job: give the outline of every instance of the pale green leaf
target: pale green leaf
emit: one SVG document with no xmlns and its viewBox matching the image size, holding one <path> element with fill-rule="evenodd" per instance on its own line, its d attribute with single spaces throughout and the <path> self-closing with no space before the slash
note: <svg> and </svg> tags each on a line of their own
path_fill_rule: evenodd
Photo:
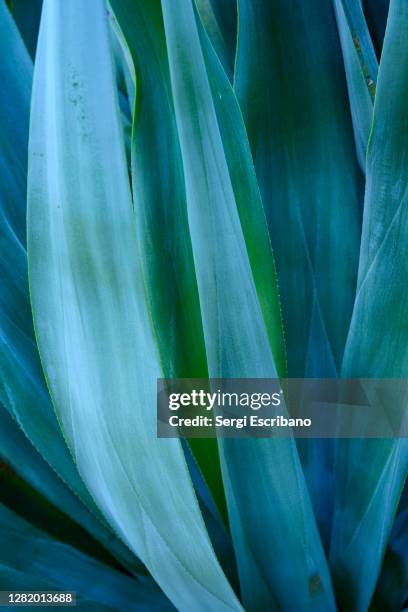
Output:
<svg viewBox="0 0 408 612">
<path fill-rule="evenodd" d="M 162 375 L 148 312 L 137 246 L 135 222 L 126 165 L 108 36 L 107 17 L 102 1 L 58 3 L 48 0 L 44 4 L 34 80 L 31 122 L 28 213 L 30 280 L 35 321 L 42 358 L 55 404 L 80 471 L 103 513 L 123 539 L 142 560 L 165 593 L 180 610 L 189 610 L 199 602 L 200 609 L 239 610 L 240 606 L 218 564 L 208 538 L 178 440 L 159 440 L 156 436 L 156 379 Z"/>
</svg>

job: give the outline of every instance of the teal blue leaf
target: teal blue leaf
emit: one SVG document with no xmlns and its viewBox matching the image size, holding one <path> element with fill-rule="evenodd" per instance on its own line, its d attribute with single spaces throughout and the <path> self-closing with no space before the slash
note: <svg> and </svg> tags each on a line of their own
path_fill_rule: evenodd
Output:
<svg viewBox="0 0 408 612">
<path fill-rule="evenodd" d="M 233 187 L 196 24 L 193 6 L 190 0 L 162 0 L 173 96 L 185 175 L 188 217 L 199 292 L 210 377 L 274 377 L 277 373 L 251 269 Z M 331 610 L 334 606 L 329 576 L 306 488 L 293 440 L 226 440 L 221 443 L 222 467 L 243 600 L 248 609 L 273 609 L 287 606 L 299 609 L 311 608 Z M 288 513 L 289 504 L 293 511 Z"/>
<path fill-rule="evenodd" d="M 136 572 L 141 573 L 145 571 L 143 567 L 124 545 L 83 505 L 79 499 L 63 482 L 30 443 L 17 424 L 0 404 L 0 458 L 4 461 L 27 483 L 50 503 L 90 533 L 93 537 L 116 557 L 122 564 Z"/>
<path fill-rule="evenodd" d="M 42 0 L 31 0 L 28 2 L 25 0 L 9 0 L 9 4 L 12 15 L 18 27 L 30 56 L 34 59 L 36 49 L 42 6 Z"/>
<path fill-rule="evenodd" d="M 10 567 L 6 565 L 0 564 L 0 586 L 4 589 L 20 591 L 33 589 L 40 590 L 53 590 L 53 584 L 39 578 L 26 573 L 26 572 Z M 15 610 L 15 606 L 2 606 L 2 610 Z"/>
<path fill-rule="evenodd" d="M 391 5 L 386 35 L 379 73 L 372 132 L 367 155 L 367 178 L 357 295 L 342 370 L 344 377 L 406 378 L 408 370 L 408 339 L 407 335 L 408 303 L 404 280 L 407 276 L 406 238 L 408 234 L 406 185 L 408 178 L 408 107 L 406 101 L 408 82 L 408 54 L 406 34 L 408 23 L 408 5 L 403 0 L 395 0 Z M 332 572 L 340 594 L 342 604 L 351 610 L 366 610 L 373 594 L 408 466 L 408 452 L 406 439 L 343 441 L 339 444 L 338 461 L 340 466 L 331 551 Z"/>
<path fill-rule="evenodd" d="M 60 430 L 46 386 L 35 341 L 29 297 L 27 273 L 27 257 L 25 248 L 28 127 L 32 74 L 32 64 L 4 2 L 0 2 L 0 22 L 1 26 L 0 49 L 3 59 L 0 66 L 0 76 L 3 86 L 0 93 L 0 110 L 5 119 L 3 128 L 0 133 L 0 172 L 2 179 L 0 186 L 0 273 L 2 281 L 0 295 L 0 400 L 30 440 L 35 449 L 92 513 L 99 516 L 93 516 L 78 502 L 75 506 L 76 520 L 100 539 L 132 569 L 139 571 L 141 565 L 102 522 L 102 518 L 77 472 Z"/>
<path fill-rule="evenodd" d="M 209 535 L 218 559 L 228 579 L 236 592 L 239 592 L 239 585 L 235 557 L 231 539 L 216 505 L 187 441 L 183 441 L 183 446 L 187 463 L 206 526 Z"/>
<path fill-rule="evenodd" d="M 364 9 L 368 24 L 372 33 L 373 40 L 375 43 L 377 55 L 380 56 L 383 44 L 386 27 L 389 8 L 390 0 L 364 0 Z"/>
<path fill-rule="evenodd" d="M 351 0 L 336 0 L 336 5 L 341 4 L 347 21 L 357 57 L 371 97 L 374 99 L 378 70 L 378 63 L 374 48 L 363 10 L 363 6 L 359 1 Z"/>
<path fill-rule="evenodd" d="M 0 94 L 0 111 L 5 120 L 0 135 L 0 171 L 2 178 L 0 186 L 0 271 L 2 282 L 0 297 L 0 398 L 3 404 L 18 422 L 35 447 L 54 468 L 61 477 L 90 508 L 96 509 L 75 468 L 60 431 L 46 387 L 35 342 L 29 298 L 27 274 L 27 259 L 25 250 L 27 157 L 29 109 L 31 90 L 32 64 L 5 4 L 0 2 L 0 20 L 2 35 L 0 39 L 0 51 L 3 58 L 0 67 L 0 78 L 3 85 Z"/>
<path fill-rule="evenodd" d="M 245 121 L 265 210 L 277 268 L 284 322 L 289 377 L 335 377 L 339 373 L 354 301 L 359 248 L 363 181 L 357 162 L 341 51 L 332 6 L 317 0 L 260 0 L 256 3 L 239 0 L 240 24 L 235 82 L 235 87 Z M 304 441 L 298 445 L 324 544 L 328 547 L 333 499 L 333 444 L 326 441 Z"/>
<path fill-rule="evenodd" d="M 133 579 L 52 538 L 0 504 L 0 579 L 8 581 L 1 584 L 2 589 L 13 590 L 24 579 L 24 588 L 38 590 L 47 585 L 47 589 L 58 590 L 75 591 L 79 600 L 86 599 L 115 610 L 137 610 L 144 609 L 171 610 L 172 606 L 159 590 L 142 579 Z M 10 572 L 1 572 L 7 567 Z"/>
<path fill-rule="evenodd" d="M 123 33 L 112 10 L 109 7 L 108 12 L 110 31 L 110 37 L 119 94 L 119 100 L 121 108 L 129 123 L 132 124 L 133 113 L 135 109 L 136 91 L 136 77 L 134 64 L 131 53 Z M 122 105 L 122 101 L 127 103 Z"/>
<path fill-rule="evenodd" d="M 161 440 L 156 438 L 156 379 L 162 375 L 149 317 L 137 243 L 135 223 L 115 89 L 113 63 L 108 41 L 107 16 L 102 1 L 58 3 L 45 1 L 35 68 L 31 117 L 28 212 L 30 282 L 35 323 L 43 362 L 58 413 L 81 473 L 106 518 L 142 561 L 173 603 L 181 610 L 189 610 L 199 601 L 203 609 L 236 610 L 241 608 L 215 557 L 195 497 L 179 440 Z"/>
<path fill-rule="evenodd" d="M 282 302 L 288 360 L 288 372 L 291 377 L 332 375 L 333 371 L 339 372 L 354 300 L 359 248 L 360 218 L 360 200 L 363 188 L 362 177 L 357 166 L 341 54 L 332 8 L 314 0 L 305 3 L 301 0 L 261 0 L 254 5 L 246 0 L 240 0 L 239 8 L 242 26 L 239 36 L 235 89 L 243 112 L 263 200 L 276 261 Z M 315 342 L 319 338 L 317 354 L 313 354 L 312 329 Z"/>
<path fill-rule="evenodd" d="M 229 173 L 252 273 L 276 368 L 279 376 L 285 376 L 287 371 L 286 354 L 276 270 L 266 218 L 257 180 L 245 126 L 238 102 L 224 71 L 219 63 L 199 20 L 198 29 L 219 129 Z"/>
<path fill-rule="evenodd" d="M 206 31 L 210 39 L 216 53 L 230 81 L 233 82 L 237 36 L 237 0 L 194 0 Z"/>
<path fill-rule="evenodd" d="M 135 204 L 136 230 L 145 282 L 164 374 L 168 377 L 191 378 L 206 378 L 207 365 L 202 328 L 200 308 L 186 212 L 184 179 L 172 99 L 163 25 L 159 0 L 147 2 L 139 0 L 113 0 L 112 5 L 132 57 L 137 75 L 139 93 L 134 117 L 132 151 L 132 178 Z M 200 469 L 219 509 L 226 523 L 225 501 L 216 441 L 196 439 L 189 442 Z"/>
<path fill-rule="evenodd" d="M 86 531 L 42 496 L 21 478 L 7 462 L 0 460 L 0 502 L 34 525 L 43 530 L 50 535 L 58 539 L 104 563 L 114 568 L 119 568 L 123 571 L 124 565 L 120 563 L 98 542 Z M 141 574 L 146 575 L 146 571 L 141 570 Z"/>
<path fill-rule="evenodd" d="M 356 40 L 352 36 L 349 23 L 344 12 L 342 0 L 334 0 L 337 22 L 342 49 L 347 79 L 347 83 L 355 137 L 359 163 L 362 170 L 365 174 L 366 155 L 368 142 L 372 124 L 373 104 L 373 97 L 370 92 L 367 81 L 359 55 L 359 51 Z M 375 83 L 377 78 L 378 68 L 375 57 L 373 61 L 375 69 Z M 370 38 L 366 36 L 366 40 L 371 44 Z M 361 10 L 361 8 L 356 8 L 356 10 Z"/>
<path fill-rule="evenodd" d="M 377 584 L 373 602 L 374 609 L 382 610 L 383 609 L 401 610 L 408 598 L 408 489 L 406 485 L 399 504 L 398 512 L 393 523 L 392 529 L 382 567 L 380 576 Z"/>
</svg>

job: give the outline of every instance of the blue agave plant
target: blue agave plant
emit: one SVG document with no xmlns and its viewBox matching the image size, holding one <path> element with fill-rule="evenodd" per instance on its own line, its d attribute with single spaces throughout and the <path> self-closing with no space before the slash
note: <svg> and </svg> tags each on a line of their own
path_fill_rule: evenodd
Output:
<svg viewBox="0 0 408 612">
<path fill-rule="evenodd" d="M 0 585 L 3 590 L 69 590 L 77 592 L 77 607 L 86 610 L 308 610 L 402 610 L 408 599 L 407 445 L 404 439 L 296 440 L 163 440 L 156 437 L 156 382 L 158 378 L 406 377 L 408 371 L 407 212 L 408 150 L 408 3 L 398 0 L 260 0 L 112 0 L 109 6 L 101 0 L 1 0 L 0 267 L 0 450 L 1 460 Z"/>
</svg>

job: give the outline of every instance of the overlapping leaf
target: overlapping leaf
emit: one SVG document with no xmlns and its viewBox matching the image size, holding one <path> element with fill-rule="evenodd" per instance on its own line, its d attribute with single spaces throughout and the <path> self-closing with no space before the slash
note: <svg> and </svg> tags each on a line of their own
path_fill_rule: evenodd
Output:
<svg viewBox="0 0 408 612">
<path fill-rule="evenodd" d="M 360 28 L 363 32 L 363 41 L 360 40 L 344 10 L 344 0 L 334 0 L 338 27 L 345 67 L 349 97 L 358 157 L 361 169 L 365 174 L 366 155 L 368 141 L 372 123 L 373 106 L 378 70 L 378 66 L 364 17 L 360 13 Z M 370 59 L 370 64 L 373 74 L 369 72 L 368 62 L 364 61 L 367 55 Z M 361 6 L 353 5 L 355 11 L 362 11 Z M 361 45 L 365 45 L 363 51 Z"/>
<path fill-rule="evenodd" d="M 30 274 L 33 309 L 41 352 L 50 387 L 66 434 L 82 475 L 103 512 L 128 545 L 139 555 L 155 579 L 180 610 L 189 610 L 198 604 L 204 609 L 241 609 L 215 558 L 194 495 L 179 440 L 157 440 L 155 411 L 156 380 L 161 372 L 147 307 L 137 245 L 135 224 L 114 84 L 112 60 L 108 43 L 107 18 L 102 1 L 58 3 L 45 1 L 36 61 L 31 118 L 28 215 Z"/>
<path fill-rule="evenodd" d="M 357 165 L 341 53 L 332 6 L 315 0 L 261 0 L 255 3 L 239 0 L 240 24 L 235 82 L 235 87 L 245 120 L 263 200 L 276 261 L 283 313 L 288 361 L 288 372 L 291 377 L 332 377 L 338 375 L 354 299 L 358 261 L 362 188 L 362 179 Z M 320 529 L 326 546 L 329 538 L 332 509 L 333 465 L 333 444 L 323 441 L 304 441 L 299 446 Z"/>
<path fill-rule="evenodd" d="M 390 2 L 390 0 L 364 0 L 363 4 L 368 23 L 370 27 L 378 56 L 380 56 L 382 49 L 386 26 Z"/>
<path fill-rule="evenodd" d="M 0 168 L 3 179 L 0 190 L 1 215 L 0 236 L 0 260 L 2 284 L 0 303 L 0 394 L 3 404 L 20 424 L 35 446 L 79 495 L 92 507 L 92 502 L 76 471 L 60 432 L 50 401 L 41 369 L 34 337 L 28 291 L 27 272 L 27 261 L 25 247 L 28 125 L 32 72 L 31 62 L 4 3 L 0 3 L 2 34 L 0 41 L 3 60 L 1 64 L 1 79 L 3 84 L 0 100 L 2 115 L 5 119 L 0 138 Z"/>
<path fill-rule="evenodd" d="M 375 88 L 378 70 L 378 64 L 369 30 L 365 18 L 362 4 L 353 0 L 335 0 L 336 10 L 341 6 L 346 20 L 348 24 L 352 40 L 358 60 L 370 94 L 371 98 L 374 99 L 375 93 Z"/>
<path fill-rule="evenodd" d="M 404 604 L 408 599 L 408 557 L 407 553 L 408 549 L 408 490 L 406 486 L 400 501 L 398 514 L 395 518 L 392 528 L 390 539 L 384 559 L 380 576 L 377 584 L 373 602 L 374 609 L 392 609 L 399 610 L 403 608 Z"/>
<path fill-rule="evenodd" d="M 4 121 L 0 136 L 0 170 L 2 178 L 0 186 L 0 268 L 1 280 L 0 303 L 0 397 L 3 404 L 29 438 L 34 447 L 92 512 L 97 513 L 96 507 L 78 474 L 62 435 L 49 397 L 41 367 L 35 340 L 29 298 L 27 271 L 27 257 L 25 248 L 28 127 L 32 74 L 32 64 L 5 4 L 0 2 L 0 15 L 2 35 L 0 41 L 3 60 L 0 67 L 0 74 L 3 85 L 0 95 L 0 107 Z M 76 520 L 80 520 L 85 528 L 98 532 L 100 538 L 111 545 L 127 562 L 128 566 L 139 567 L 139 563 L 99 520 L 76 504 Z"/>
<path fill-rule="evenodd" d="M 87 509 L 83 505 L 79 499 L 63 482 L 30 443 L 18 425 L 0 404 L 0 459 L 5 462 L 30 486 L 50 503 L 91 534 L 97 541 L 114 555 L 123 565 L 137 573 L 146 573 L 145 569 L 123 544 Z"/>
<path fill-rule="evenodd" d="M 141 260 L 164 376 L 183 378 L 206 378 L 207 366 L 197 288 L 186 214 L 184 179 L 171 93 L 167 58 L 160 5 L 159 1 L 113 0 L 112 5 L 124 34 L 136 68 L 139 94 L 134 120 L 132 147 L 132 178 L 135 204 L 136 232 L 141 254 Z M 219 509 L 225 519 L 225 501 L 215 440 L 191 440 L 191 448 Z"/>
<path fill-rule="evenodd" d="M 76 591 L 79 604 L 88 603 L 98 605 L 100 610 L 139 610 L 143 609 L 172 610 L 171 604 L 160 592 L 141 580 L 137 581 L 50 537 L 40 529 L 34 527 L 0 503 L 0 581 L 5 577 L 7 581 L 0 585 L 10 590 L 14 588 L 37 591 L 41 588 L 49 590 Z"/>
<path fill-rule="evenodd" d="M 245 242 L 232 175 L 228 163 L 228 146 L 224 146 L 222 137 L 227 134 L 220 127 L 201 45 L 191 0 L 163 0 L 162 5 L 173 95 L 182 155 L 186 189 L 188 218 L 198 285 L 210 377 L 276 376 L 274 361 Z M 257 441 L 228 440 L 221 444 L 223 474 L 244 604 L 251 609 L 269 609 L 286 605 L 329 610 L 334 606 L 328 573 L 293 440 Z M 208 73 L 216 68 L 207 62 Z M 269 282 L 276 282 L 273 274 Z"/>
<path fill-rule="evenodd" d="M 228 78 L 232 83 L 234 71 L 236 50 L 238 21 L 237 8 L 237 0 L 196 0 L 196 5 L 204 26 L 216 53 L 223 66 Z"/>
<path fill-rule="evenodd" d="M 406 377 L 408 369 L 407 335 L 408 305 L 405 281 L 407 274 L 406 237 L 408 233 L 406 188 L 408 177 L 408 151 L 407 144 L 408 107 L 405 93 L 408 85 L 407 40 L 405 35 L 408 24 L 408 7 L 404 1 L 395 0 L 391 5 L 387 31 L 379 73 L 372 134 L 370 139 L 367 161 L 367 179 L 357 296 L 342 371 L 345 377 L 364 377 L 391 378 Z M 343 441 L 339 448 L 338 460 L 340 467 L 331 551 L 332 569 L 342 604 L 353 610 L 366 610 L 372 596 L 408 465 L 408 450 L 406 440 L 389 440 Z"/>
<path fill-rule="evenodd" d="M 14 19 L 18 27 L 31 58 L 34 59 L 36 49 L 42 6 L 42 0 L 30 0 L 30 2 L 26 2 L 25 0 L 9 0 L 8 3 Z"/>
</svg>

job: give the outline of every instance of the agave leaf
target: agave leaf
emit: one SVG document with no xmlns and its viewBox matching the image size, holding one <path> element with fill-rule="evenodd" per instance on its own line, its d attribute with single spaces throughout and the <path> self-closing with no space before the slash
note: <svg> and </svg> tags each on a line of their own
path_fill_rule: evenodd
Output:
<svg viewBox="0 0 408 612">
<path fill-rule="evenodd" d="M 216 505 L 195 459 L 192 451 L 187 441 L 182 442 L 186 460 L 206 526 L 210 538 L 218 559 L 228 579 L 236 592 L 239 592 L 239 584 L 235 556 L 230 535 L 221 519 Z"/>
<path fill-rule="evenodd" d="M 141 260 L 164 373 L 168 377 L 191 378 L 206 378 L 207 366 L 197 288 L 186 214 L 184 179 L 172 101 L 160 1 L 114 0 L 111 4 L 128 45 L 137 73 L 139 95 L 134 118 L 132 150 L 132 176 L 135 206 L 137 237 L 142 256 Z M 191 440 L 190 444 L 199 467 L 219 509 L 226 523 L 226 509 L 217 448 L 215 440 Z"/>
<path fill-rule="evenodd" d="M 388 14 L 389 10 L 390 0 L 364 0 L 364 9 L 368 24 L 372 33 L 373 41 L 376 47 L 377 55 L 380 57 L 386 28 Z"/>
<path fill-rule="evenodd" d="M 0 460 L 0 502 L 37 527 L 43 530 L 51 536 L 56 538 L 108 565 L 114 568 L 119 568 L 123 571 L 123 566 L 98 542 L 87 532 L 56 507 L 50 503 L 20 477 L 8 463 Z"/>
<path fill-rule="evenodd" d="M 278 375 L 283 377 L 287 374 L 286 354 L 276 270 L 267 223 L 243 118 L 235 94 L 200 22 L 198 22 L 198 29 L 214 105 L 228 169 L 253 277 L 275 364 Z"/>
<path fill-rule="evenodd" d="M 132 57 L 126 41 L 122 31 L 110 7 L 108 11 L 109 18 L 109 22 L 111 33 L 111 40 L 119 89 L 127 98 L 129 107 L 128 108 L 129 113 L 128 117 L 131 122 L 132 119 L 136 96 L 136 78 L 134 65 Z"/>
<path fill-rule="evenodd" d="M 133 571 L 139 573 L 145 573 L 144 568 L 123 544 L 110 531 L 81 503 L 79 499 L 63 482 L 30 443 L 17 424 L 0 404 L 0 458 L 11 466 L 16 473 L 36 491 L 57 508 L 86 530 L 101 544 L 108 550 L 124 565 Z"/>
<path fill-rule="evenodd" d="M 196 5 L 205 29 L 210 39 L 216 53 L 230 81 L 233 81 L 237 36 L 237 0 L 196 0 Z"/>
<path fill-rule="evenodd" d="M 27 258 L 25 249 L 27 152 L 29 108 L 31 91 L 32 65 L 15 25 L 5 5 L 0 2 L 0 22 L 2 34 L 0 38 L 0 49 L 3 60 L 0 66 L 0 77 L 3 85 L 0 94 L 0 111 L 5 120 L 0 136 L 0 171 L 3 178 L 0 187 L 0 272 L 2 283 L 0 295 L 0 398 L 3 404 L 18 422 L 35 447 L 87 506 L 97 510 L 79 476 L 61 434 L 46 387 L 35 342 L 29 298 L 27 274 Z"/>
<path fill-rule="evenodd" d="M 362 4 L 353 0 L 336 0 L 335 5 L 341 4 L 346 20 L 348 23 L 351 36 L 360 65 L 363 74 L 371 97 L 374 101 L 378 69 L 378 63 L 370 34 L 365 18 Z"/>
<path fill-rule="evenodd" d="M 380 576 L 377 584 L 373 602 L 373 608 L 380 610 L 386 609 L 395 610 L 401 610 L 408 599 L 408 557 L 407 553 L 408 547 L 408 490 L 406 486 L 400 501 L 398 513 L 393 524 L 389 543 L 386 551 Z"/>
<path fill-rule="evenodd" d="M 10 590 L 30 590 L 30 589 L 34 583 L 37 590 L 47 590 L 52 589 L 52 583 L 45 581 L 26 573 L 3 564 L 0 564 L 0 585 L 5 588 L 7 587 Z M 11 605 L 10 607 L 3 607 L 3 609 L 12 609 Z"/>
<path fill-rule="evenodd" d="M 6 565 L 0 564 L 0 585 L 9 591 L 37 591 L 41 590 L 46 591 L 50 591 L 57 590 L 55 584 L 23 571 L 10 567 Z M 111 612 L 116 608 L 109 607 L 84 598 L 78 597 L 76 603 L 75 609 L 85 612 L 95 611 L 96 612 Z M 13 612 L 15 605 L 10 606 L 2 606 L 2 610 Z"/>
<path fill-rule="evenodd" d="M 41 530 L 33 526 L 0 503 L 0 567 L 6 567 L 31 577 L 31 589 L 38 590 L 45 582 L 53 590 L 65 590 L 76 591 L 79 600 L 85 598 L 101 605 L 118 610 L 131 610 L 148 609 L 169 610 L 173 609 L 170 603 L 157 588 L 143 581 L 130 578 L 69 546 L 50 537 Z M 8 582 L 2 585 L 9 590 L 14 586 Z M 30 588 L 27 583 L 25 588 Z"/>
<path fill-rule="evenodd" d="M 134 571 L 140 571 L 140 564 L 102 522 L 102 518 L 80 477 L 61 433 L 46 386 L 35 341 L 29 297 L 27 273 L 27 257 L 25 248 L 28 127 L 32 74 L 32 64 L 5 4 L 0 2 L 0 21 L 2 34 L 0 44 L 3 60 L 0 66 L 0 75 L 3 86 L 0 93 L 0 109 L 5 120 L 0 136 L 0 171 L 3 179 L 0 185 L 0 273 L 2 284 L 0 294 L 0 399 L 27 436 L 36 450 L 88 509 L 96 516 L 92 515 L 78 503 L 76 510 L 76 517 L 85 529 L 90 529 L 99 538 Z"/>
<path fill-rule="evenodd" d="M 102 1 L 58 3 L 47 0 L 44 5 L 34 77 L 30 140 L 28 231 L 30 280 L 34 315 L 40 348 L 49 383 L 63 426 L 81 473 L 104 514 L 132 550 L 138 554 L 160 586 L 179 609 L 188 610 L 199 602 L 202 609 L 241 609 L 220 568 L 210 544 L 192 487 L 179 440 L 157 440 L 155 414 L 156 380 L 161 374 L 155 341 L 151 329 L 137 247 L 135 222 L 126 165 L 108 36 L 107 17 Z"/>
<path fill-rule="evenodd" d="M 408 153 L 407 144 L 408 107 L 406 101 L 406 92 L 408 85 L 408 61 L 406 31 L 408 24 L 408 5 L 403 1 L 395 0 L 391 5 L 379 74 L 372 131 L 367 156 L 367 178 L 357 295 L 344 360 L 342 372 L 345 377 L 376 377 L 391 378 L 406 377 L 408 369 L 407 333 L 408 301 L 403 279 L 407 276 L 406 238 L 408 234 L 406 185 L 408 178 Z M 331 552 L 332 571 L 341 595 L 341 601 L 349 610 L 366 610 L 372 596 L 407 469 L 408 452 L 406 439 L 343 441 L 339 448 L 338 494 L 334 519 Z M 373 546 L 373 532 L 378 535 Z"/>
<path fill-rule="evenodd" d="M 358 158 L 361 169 L 365 173 L 366 154 L 368 141 L 372 123 L 373 105 L 373 99 L 359 55 L 359 50 L 356 42 L 353 38 L 347 18 L 344 12 L 342 0 L 334 0 L 337 22 L 344 60 L 350 104 L 354 130 Z M 375 72 L 375 83 L 377 78 L 378 66 Z M 368 44 L 370 44 L 370 39 L 366 37 Z M 372 61 L 376 65 L 376 59 Z"/>
<path fill-rule="evenodd" d="M 127 161 L 130 174 L 131 172 L 132 124 L 136 97 L 136 79 L 133 61 L 122 32 L 109 4 L 108 12 L 110 29 L 110 37 L 115 68 L 118 93 L 122 119 L 122 125 Z"/>
<path fill-rule="evenodd" d="M 25 0 L 9 0 L 9 4 L 12 15 L 18 27 L 27 49 L 32 59 L 34 60 L 36 48 L 42 7 L 42 0 L 30 0 L 30 2 L 26 2 Z"/>
<path fill-rule="evenodd" d="M 280 1 L 259 1 L 254 7 L 246 0 L 241 0 L 239 7 L 242 25 L 240 32 L 235 87 L 243 112 L 262 195 L 277 266 L 282 302 L 290 376 L 323 376 L 327 373 L 339 372 L 353 303 L 357 271 L 360 219 L 359 204 L 362 188 L 362 178 L 356 163 L 351 122 L 347 108 L 347 93 L 334 18 L 330 7 L 315 1 L 305 3 L 300 0 Z M 314 334 L 322 339 L 315 355 L 309 342 L 311 327 L 315 328 Z"/>
<path fill-rule="evenodd" d="M 332 7 L 317 0 L 262 0 L 255 2 L 239 0 L 240 24 L 235 82 L 235 87 L 246 125 L 276 261 L 282 305 L 288 363 L 288 376 L 293 377 L 335 377 L 339 372 L 354 300 L 359 246 L 362 179 L 357 163 L 340 47 Z M 329 543 L 332 508 L 333 468 L 333 444 L 327 441 L 305 441 L 298 444 L 318 522 L 325 545 Z"/>
<path fill-rule="evenodd" d="M 274 361 L 251 269 L 230 174 L 199 37 L 192 3 L 188 0 L 162 0 L 173 95 L 186 184 L 187 208 L 200 300 L 210 377 L 276 376 Z M 334 607 L 329 576 L 293 440 L 225 440 L 221 445 L 222 467 L 244 605 L 250 609 L 274 609 L 276 605 L 303 608 L 330 609 Z M 288 505 L 294 510 L 289 515 Z"/>
</svg>

